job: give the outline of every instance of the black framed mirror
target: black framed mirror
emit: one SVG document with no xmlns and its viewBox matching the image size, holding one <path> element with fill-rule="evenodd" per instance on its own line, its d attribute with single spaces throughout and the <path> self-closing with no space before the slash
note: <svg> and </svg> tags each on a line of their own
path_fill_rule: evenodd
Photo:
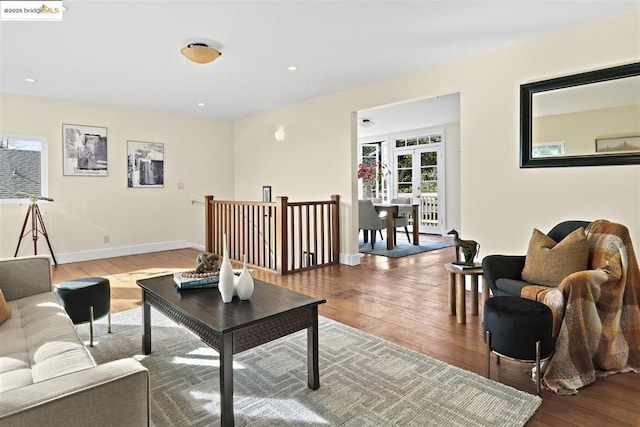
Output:
<svg viewBox="0 0 640 427">
<path fill-rule="evenodd" d="M 581 166 L 640 164 L 640 62 L 520 85 L 520 168 Z"/>
</svg>

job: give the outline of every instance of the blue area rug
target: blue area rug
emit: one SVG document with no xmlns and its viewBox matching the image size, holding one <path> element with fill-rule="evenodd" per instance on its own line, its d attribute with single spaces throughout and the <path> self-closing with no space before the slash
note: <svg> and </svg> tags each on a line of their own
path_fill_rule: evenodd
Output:
<svg viewBox="0 0 640 427">
<path fill-rule="evenodd" d="M 382 240 L 377 240 L 373 249 L 371 247 L 371 242 L 365 243 L 361 240 L 359 242 L 359 252 L 369 254 L 397 258 L 427 252 L 453 246 L 455 245 L 451 242 L 429 241 L 422 241 L 420 245 L 414 245 L 408 242 L 398 241 L 396 246 L 391 250 L 386 250 L 386 241 Z"/>
</svg>

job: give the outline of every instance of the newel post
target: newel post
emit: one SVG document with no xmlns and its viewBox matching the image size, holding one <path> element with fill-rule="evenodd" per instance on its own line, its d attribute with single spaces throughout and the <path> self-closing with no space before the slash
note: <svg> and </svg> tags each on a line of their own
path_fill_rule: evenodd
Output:
<svg viewBox="0 0 640 427">
<path fill-rule="evenodd" d="M 206 252 L 212 253 L 213 251 L 213 206 L 212 202 L 215 196 L 211 195 L 206 195 L 205 198 L 205 248 Z"/>
<path fill-rule="evenodd" d="M 288 242 L 287 229 L 288 217 L 287 219 L 288 211 L 288 196 L 278 196 L 276 199 L 276 252 L 276 270 L 279 274 L 284 275 L 288 273 Z"/>
<path fill-rule="evenodd" d="M 331 209 L 332 227 L 333 254 L 332 253 L 333 258 L 332 261 L 339 264 L 340 250 L 340 222 L 339 218 L 340 206 L 340 195 L 331 195 L 331 200 L 334 202 Z"/>
</svg>

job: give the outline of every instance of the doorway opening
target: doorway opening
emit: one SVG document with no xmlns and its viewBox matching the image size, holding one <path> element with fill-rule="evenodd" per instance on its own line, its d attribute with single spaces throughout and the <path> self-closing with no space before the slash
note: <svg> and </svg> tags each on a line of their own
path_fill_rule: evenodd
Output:
<svg viewBox="0 0 640 427">
<path fill-rule="evenodd" d="M 375 165 L 375 180 L 367 181 L 359 179 L 358 197 L 362 199 L 369 198 L 382 203 L 387 203 L 396 198 L 410 199 L 411 203 L 418 205 L 418 219 L 411 218 L 410 225 L 419 227 L 419 233 L 444 235 L 447 228 L 459 226 L 460 221 L 459 158 L 460 146 L 460 120 L 459 93 L 377 108 L 358 112 L 358 153 L 360 165 Z"/>
</svg>

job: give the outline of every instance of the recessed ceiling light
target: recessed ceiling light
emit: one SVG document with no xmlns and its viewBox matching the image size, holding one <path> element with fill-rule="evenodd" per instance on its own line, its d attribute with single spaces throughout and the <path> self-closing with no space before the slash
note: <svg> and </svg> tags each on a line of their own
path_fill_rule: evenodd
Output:
<svg viewBox="0 0 640 427">
<path fill-rule="evenodd" d="M 31 83 L 35 83 L 37 80 L 33 78 L 25 78 L 25 81 Z"/>
<path fill-rule="evenodd" d="M 288 69 L 290 71 L 296 71 L 299 69 L 295 66 L 289 66 Z"/>
<path fill-rule="evenodd" d="M 204 102 L 199 102 L 197 105 L 201 107 L 206 105 L 205 104 Z"/>
</svg>

